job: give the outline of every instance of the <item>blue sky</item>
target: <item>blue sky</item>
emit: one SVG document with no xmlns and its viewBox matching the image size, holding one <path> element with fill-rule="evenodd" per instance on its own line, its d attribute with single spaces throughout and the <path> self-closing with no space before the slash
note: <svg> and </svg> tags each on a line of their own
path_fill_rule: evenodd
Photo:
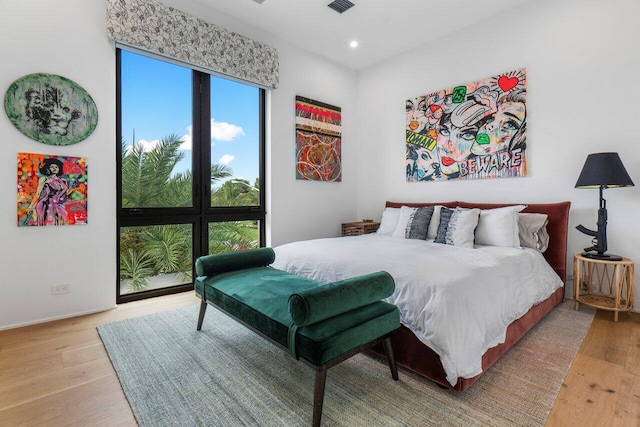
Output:
<svg viewBox="0 0 640 427">
<path fill-rule="evenodd" d="M 191 156 L 191 69 L 185 68 L 122 50 L 122 131 L 126 144 L 132 144 L 134 129 L 136 143 L 141 143 L 150 147 L 162 138 L 175 133 L 184 141 L 181 148 L 185 153 L 185 158 L 176 168 L 176 173 L 190 168 Z M 211 125 L 212 163 L 226 164 L 233 170 L 234 178 L 244 178 L 253 184 L 258 176 L 259 168 L 259 101 L 259 88 L 212 76 L 211 81 Z"/>
</svg>

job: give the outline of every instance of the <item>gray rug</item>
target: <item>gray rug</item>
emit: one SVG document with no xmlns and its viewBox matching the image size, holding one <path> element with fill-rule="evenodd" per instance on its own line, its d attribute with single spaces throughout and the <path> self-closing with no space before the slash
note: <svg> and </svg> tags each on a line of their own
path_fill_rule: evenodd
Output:
<svg viewBox="0 0 640 427">
<path fill-rule="evenodd" d="M 209 306 L 201 333 L 195 330 L 198 307 L 194 305 L 172 311 L 101 325 L 98 329 L 138 423 L 142 426 L 304 426 L 311 424 L 314 376 L 314 369 L 292 359 L 289 355 Z M 583 307 L 575 312 L 572 302 L 565 302 L 553 311 L 467 391 L 460 393 L 440 389 L 431 382 L 400 368 L 398 383 L 392 380 L 386 362 L 373 356 L 360 354 L 328 371 L 322 426 L 542 426 L 551 410 L 569 367 L 593 319 L 594 310 Z"/>
</svg>

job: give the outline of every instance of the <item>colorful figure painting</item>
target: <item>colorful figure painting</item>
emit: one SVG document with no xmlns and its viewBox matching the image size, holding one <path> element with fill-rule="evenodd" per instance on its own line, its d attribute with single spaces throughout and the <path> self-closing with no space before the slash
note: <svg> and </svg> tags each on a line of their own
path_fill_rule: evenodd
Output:
<svg viewBox="0 0 640 427">
<path fill-rule="evenodd" d="M 341 108 L 299 96 L 296 97 L 296 179 L 301 180 L 326 181 L 340 182 L 342 177 L 341 156 Z"/>
<path fill-rule="evenodd" d="M 526 69 L 519 69 L 474 82 L 406 100 L 406 177 L 409 182 L 423 181 L 460 180 L 522 176 L 526 175 Z"/>
<path fill-rule="evenodd" d="M 87 164 L 85 158 L 26 153 L 18 153 L 17 166 L 17 220 L 18 226 L 74 225 L 87 223 Z"/>
</svg>

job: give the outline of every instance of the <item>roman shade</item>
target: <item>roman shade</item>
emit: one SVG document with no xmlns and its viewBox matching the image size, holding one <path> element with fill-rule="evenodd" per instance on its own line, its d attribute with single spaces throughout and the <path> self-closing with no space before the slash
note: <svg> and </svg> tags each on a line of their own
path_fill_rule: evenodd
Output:
<svg viewBox="0 0 640 427">
<path fill-rule="evenodd" d="M 210 71 L 267 88 L 274 88 L 278 87 L 279 71 L 279 62 L 278 51 L 272 47 L 227 30 L 178 10 L 150 0 L 107 0 L 107 29 L 109 38 L 119 44 L 150 52 Z"/>
</svg>

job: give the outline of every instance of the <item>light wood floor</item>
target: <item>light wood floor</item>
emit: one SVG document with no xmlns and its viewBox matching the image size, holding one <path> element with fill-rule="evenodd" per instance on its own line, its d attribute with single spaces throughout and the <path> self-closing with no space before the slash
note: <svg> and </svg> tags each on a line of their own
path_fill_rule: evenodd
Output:
<svg viewBox="0 0 640 427">
<path fill-rule="evenodd" d="M 199 303 L 192 291 L 123 305 L 110 311 L 4 331 L 0 331 L 0 426 L 136 426 L 134 418 L 96 330 L 99 324 Z M 614 324 L 611 312 L 599 311 L 567 376 L 548 420 L 547 426 L 640 426 L 640 314 L 621 314 L 618 322 Z"/>
</svg>

